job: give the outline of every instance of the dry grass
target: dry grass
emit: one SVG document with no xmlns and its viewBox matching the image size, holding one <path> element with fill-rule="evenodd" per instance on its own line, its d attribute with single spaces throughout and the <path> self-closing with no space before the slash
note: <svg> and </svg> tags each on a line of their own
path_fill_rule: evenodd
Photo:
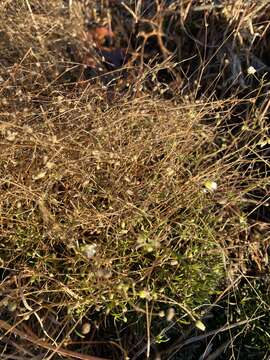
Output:
<svg viewBox="0 0 270 360">
<path fill-rule="evenodd" d="M 242 1 L 208 9 L 209 4 L 192 5 L 189 1 L 182 5 L 181 19 L 161 16 L 165 10 L 158 8 L 145 13 L 129 13 L 133 6 L 112 9 L 113 19 L 118 25 L 124 10 L 128 25 L 136 15 L 161 31 L 160 21 L 168 21 L 166 29 L 181 20 L 180 33 L 171 33 L 178 48 L 167 35 L 154 34 L 158 41 L 156 62 L 151 63 L 147 57 L 147 39 L 138 45 L 134 63 L 127 64 L 130 89 L 118 95 L 117 85 L 111 89 L 98 81 L 82 81 L 82 64 L 70 58 L 66 43 L 80 51 L 76 59 L 84 59 L 88 52 L 83 25 L 82 6 L 75 2 L 69 9 L 62 6 L 62 1 L 26 1 L 4 1 L 0 6 L 0 52 L 1 106 L 0 139 L 1 319 L 1 355 L 3 359 L 55 359 L 62 358 L 93 359 L 89 354 L 111 358 L 138 357 L 160 352 L 163 359 L 173 358 L 174 352 L 186 359 L 192 359 L 206 351 L 205 360 L 228 349 L 232 360 L 236 353 L 233 347 L 238 335 L 252 328 L 259 332 L 270 306 L 264 294 L 269 286 L 266 278 L 258 282 L 257 273 L 266 277 L 268 266 L 269 222 L 267 208 L 269 202 L 268 123 L 267 76 L 261 76 L 268 66 L 262 63 L 255 75 L 247 75 L 247 68 L 264 58 L 263 41 L 269 28 L 261 4 L 246 7 Z M 220 345 L 210 346 L 219 330 L 212 331 L 227 322 L 228 337 Z M 256 351 L 267 351 L 267 330 L 250 341 L 252 345 L 260 342 Z M 202 327 L 198 319 L 203 319 L 210 331 L 202 338 L 210 340 L 204 347 L 194 329 Z M 228 302 L 228 318 L 220 319 L 214 308 L 223 299 Z M 209 21 L 209 35 L 204 37 L 195 20 L 202 24 L 206 16 Z M 166 90 L 156 95 L 166 84 L 160 80 L 161 71 L 168 81 L 168 72 L 174 75 Z M 214 34 L 215 24 L 224 25 L 229 34 Z M 260 49 L 250 38 L 252 32 L 261 39 Z M 220 66 L 226 50 L 232 58 Z M 222 37 L 224 45 L 217 48 L 212 43 Z M 180 63 L 179 59 L 194 58 L 194 61 Z M 168 340 L 168 346 L 159 348 L 158 344 Z M 239 294 L 236 289 L 243 283 L 243 293 Z M 172 2 L 168 16 L 177 4 Z"/>
</svg>

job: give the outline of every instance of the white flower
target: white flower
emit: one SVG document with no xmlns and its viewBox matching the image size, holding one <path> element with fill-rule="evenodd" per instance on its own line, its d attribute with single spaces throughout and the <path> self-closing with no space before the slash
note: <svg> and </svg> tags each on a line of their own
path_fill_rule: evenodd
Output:
<svg viewBox="0 0 270 360">
<path fill-rule="evenodd" d="M 142 290 L 139 292 L 139 296 L 142 300 L 143 299 L 151 300 L 151 296 L 150 293 L 146 290 Z"/>
<path fill-rule="evenodd" d="M 34 181 L 39 180 L 45 177 L 46 175 L 46 171 L 41 171 L 41 172 L 34 176 L 34 174 L 32 177 Z"/>
<path fill-rule="evenodd" d="M 208 191 L 213 192 L 217 190 L 217 184 L 216 182 L 211 180 L 207 180 L 204 184 L 205 189 L 206 193 Z"/>
<path fill-rule="evenodd" d="M 93 258 L 94 257 L 96 253 L 96 248 L 97 246 L 94 242 L 93 244 L 89 244 L 84 246 L 82 250 L 83 250 L 84 255 L 89 259 Z"/>
<path fill-rule="evenodd" d="M 49 169 L 51 169 L 56 165 L 52 162 L 48 161 L 46 164 L 46 167 Z"/>
<path fill-rule="evenodd" d="M 161 318 L 164 317 L 165 317 L 165 313 L 162 309 L 158 314 L 160 318 L 161 316 Z"/>
<path fill-rule="evenodd" d="M 17 133 L 18 132 L 12 132 L 8 130 L 7 131 L 7 135 L 6 139 L 11 142 L 12 142 L 16 139 Z"/>
<path fill-rule="evenodd" d="M 252 66 L 248 67 L 247 71 L 248 75 L 254 75 L 256 73 L 256 69 Z"/>
</svg>

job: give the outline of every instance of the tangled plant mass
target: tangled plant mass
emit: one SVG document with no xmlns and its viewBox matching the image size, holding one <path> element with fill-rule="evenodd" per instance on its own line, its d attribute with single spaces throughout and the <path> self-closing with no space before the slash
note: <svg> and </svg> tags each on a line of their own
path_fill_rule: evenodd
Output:
<svg viewBox="0 0 270 360">
<path fill-rule="evenodd" d="M 23 358 L 134 359 L 141 358 L 182 359 L 215 358 L 216 354 L 223 359 L 252 356 L 263 359 L 268 355 L 269 267 L 268 259 L 269 245 L 269 108 L 268 5 L 263 2 L 158 1 L 102 2 L 25 0 L 0 3 L 0 103 L 0 226 L 1 230 L 0 259 L 1 302 L 0 343 L 1 359 Z"/>
</svg>

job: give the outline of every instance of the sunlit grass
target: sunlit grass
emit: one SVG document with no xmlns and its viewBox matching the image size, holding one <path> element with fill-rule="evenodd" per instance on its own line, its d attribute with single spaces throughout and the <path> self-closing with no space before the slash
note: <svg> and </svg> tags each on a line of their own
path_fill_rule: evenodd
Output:
<svg viewBox="0 0 270 360">
<path fill-rule="evenodd" d="M 149 353 L 150 343 L 160 344 L 174 339 L 176 328 L 183 334 L 189 324 L 198 330 L 205 331 L 212 325 L 207 316 L 217 301 L 234 295 L 237 305 L 229 303 L 228 322 L 236 322 L 256 318 L 269 308 L 264 292 L 253 278 L 249 281 L 250 274 L 265 273 L 268 266 L 267 254 L 269 235 L 268 222 L 254 220 L 252 216 L 261 205 L 269 206 L 269 198 L 261 196 L 269 189 L 268 161 L 262 151 L 268 143 L 266 115 L 267 104 L 261 109 L 248 108 L 243 123 L 234 123 L 238 109 L 245 102 L 233 96 L 219 100 L 209 96 L 197 101 L 194 94 L 167 100 L 146 90 L 135 96 L 125 91 L 115 102 L 108 104 L 108 89 L 98 82 L 76 82 L 82 71 L 82 65 L 71 61 L 66 50 L 66 42 L 70 42 L 84 53 L 86 44 L 82 39 L 83 24 L 78 3 L 66 14 L 61 1 L 4 2 L 0 7 L 1 35 L 4 40 L 0 48 L 2 54 L 0 73 L 1 108 L 0 137 L 0 166 L 1 292 L 0 296 L 2 329 L 8 330 L 10 325 L 32 334 L 41 352 L 58 345 L 60 355 L 72 337 L 83 339 L 103 331 L 109 328 L 113 339 L 118 337 L 118 327 L 125 326 L 137 342 L 144 338 L 140 351 Z M 256 322 L 262 348 L 270 334 L 260 329 L 262 323 Z M 246 73 L 259 79 L 261 88 L 266 86 L 254 67 L 249 66 Z M 245 280 L 244 293 L 239 295 L 233 286 L 240 283 L 240 278 Z M 29 344 L 29 353 L 36 354 L 36 349 L 24 339 L 22 344 Z M 129 345 L 119 342 L 122 353 L 128 350 Z M 256 340 L 252 338 L 252 346 L 256 347 Z M 47 343 L 38 342 L 43 337 Z M 244 332 L 250 324 L 245 323 Z"/>
</svg>

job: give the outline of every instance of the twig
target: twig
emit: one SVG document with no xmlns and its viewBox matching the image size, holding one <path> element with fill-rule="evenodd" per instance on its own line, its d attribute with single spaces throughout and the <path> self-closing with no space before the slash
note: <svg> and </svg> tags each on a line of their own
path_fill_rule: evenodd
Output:
<svg viewBox="0 0 270 360">
<path fill-rule="evenodd" d="M 2 320 L 0 320 L 0 328 L 12 333 L 17 336 L 43 348 L 49 350 L 53 351 L 63 356 L 70 357 L 77 359 L 84 360 L 108 360 L 110 359 L 103 358 L 87 355 L 72 351 L 61 348 L 57 348 L 51 345 L 47 342 L 36 337 L 32 337 L 25 333 L 17 329 L 15 329 L 10 325 L 6 322 Z"/>
<path fill-rule="evenodd" d="M 186 346 L 205 339 L 209 337 L 210 336 L 214 335 L 214 336 L 222 332 L 224 332 L 248 323 L 259 319 L 265 316 L 266 315 L 262 315 L 255 318 L 246 320 L 233 324 L 221 327 L 218 329 L 210 331 L 208 333 L 192 337 L 193 338 L 188 339 L 181 344 L 175 344 L 172 348 L 171 347 L 169 352 L 174 351 L 170 356 L 171 356 L 175 353 L 175 350 L 178 351 L 181 349 Z"/>
</svg>

